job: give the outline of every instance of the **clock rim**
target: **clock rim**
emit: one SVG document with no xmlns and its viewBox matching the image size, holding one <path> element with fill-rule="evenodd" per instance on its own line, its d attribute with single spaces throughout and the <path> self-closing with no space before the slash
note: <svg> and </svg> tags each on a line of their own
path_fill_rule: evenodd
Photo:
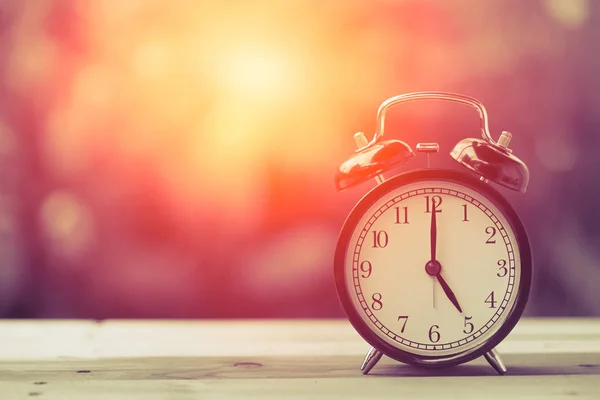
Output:
<svg viewBox="0 0 600 400">
<path fill-rule="evenodd" d="M 395 360 L 411 365 L 431 367 L 444 367 L 465 363 L 481 356 L 495 348 L 514 328 L 525 310 L 531 289 L 533 270 L 533 263 L 530 242 L 525 228 L 519 215 L 505 197 L 492 186 L 469 174 L 459 171 L 444 169 L 425 169 L 410 171 L 396 175 L 373 188 L 362 197 L 353 208 L 344 222 L 339 234 L 334 259 L 334 276 L 337 295 L 344 311 L 351 324 L 363 339 L 373 347 Z M 351 236 L 362 216 L 378 199 L 393 190 L 409 184 L 429 180 L 447 181 L 465 186 L 485 197 L 503 214 L 514 233 L 519 250 L 521 263 L 520 274 L 520 283 L 517 289 L 515 302 L 498 331 L 480 345 L 465 351 L 459 351 L 454 354 L 442 356 L 423 356 L 399 349 L 381 339 L 361 318 L 358 310 L 354 307 L 346 284 L 345 273 L 345 259 Z"/>
</svg>

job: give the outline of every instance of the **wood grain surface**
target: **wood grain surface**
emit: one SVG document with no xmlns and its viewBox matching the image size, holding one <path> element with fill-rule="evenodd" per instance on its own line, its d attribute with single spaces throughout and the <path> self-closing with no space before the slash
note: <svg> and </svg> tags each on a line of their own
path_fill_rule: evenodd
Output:
<svg viewBox="0 0 600 400">
<path fill-rule="evenodd" d="M 482 358 L 458 367 L 429 370 L 404 365 L 384 357 L 368 376 L 362 376 L 358 368 L 368 347 L 345 320 L 268 320 L 140 321 L 112 320 L 100 322 L 86 321 L 7 320 L 0 323 L 0 399 L 125 399 L 214 399 L 237 398 L 266 399 L 352 399 L 367 398 L 480 399 L 559 398 L 600 399 L 600 319 L 523 319 L 499 348 L 508 369 L 507 376 L 499 376 Z"/>
</svg>

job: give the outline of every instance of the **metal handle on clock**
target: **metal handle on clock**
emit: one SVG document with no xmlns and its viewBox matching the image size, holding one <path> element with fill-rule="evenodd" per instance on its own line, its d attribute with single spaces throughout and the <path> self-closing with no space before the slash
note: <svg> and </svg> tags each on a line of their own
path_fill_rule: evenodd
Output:
<svg viewBox="0 0 600 400">
<path fill-rule="evenodd" d="M 382 103 L 378 110 L 377 117 L 377 130 L 370 144 L 376 143 L 383 137 L 385 128 L 385 117 L 388 110 L 393 106 L 399 103 L 420 100 L 441 100 L 461 103 L 471 106 L 477 110 L 481 121 L 481 134 L 483 139 L 495 146 L 501 146 L 492 137 L 489 131 L 488 117 L 486 108 L 481 102 L 474 98 L 468 96 L 445 92 L 414 92 L 396 96 L 389 99 Z"/>
<path fill-rule="evenodd" d="M 415 155 L 410 146 L 402 140 L 382 140 L 385 129 L 385 119 L 387 111 L 393 106 L 399 103 L 420 100 L 442 100 L 466 104 L 476 109 L 479 115 L 481 123 L 481 139 L 475 138 L 467 138 L 460 141 L 450 153 L 451 157 L 470 170 L 483 177 L 485 181 L 490 180 L 510 189 L 525 192 L 529 182 L 529 170 L 523 161 L 516 157 L 508 147 L 512 136 L 509 132 L 503 132 L 497 143 L 492 137 L 489 131 L 487 110 L 481 102 L 474 98 L 465 95 L 443 92 L 413 92 L 389 98 L 380 105 L 377 115 L 377 129 L 372 140 L 369 143 L 365 135 L 359 132 L 355 137 L 358 147 L 354 155 L 340 166 L 335 177 L 336 186 L 338 190 L 343 190 L 375 177 L 378 183 L 383 183 L 383 173 L 405 162 Z"/>
<path fill-rule="evenodd" d="M 474 98 L 465 95 L 443 92 L 415 92 L 400 95 L 390 98 L 381 104 L 378 110 L 377 119 L 377 130 L 369 146 L 380 142 L 384 134 L 386 113 L 391 107 L 399 103 L 420 100 L 443 100 L 465 104 L 477 109 L 481 123 L 481 133 L 482 139 L 467 138 L 460 141 L 450 153 L 453 158 L 462 165 L 483 177 L 486 181 L 490 180 L 504 187 L 525 193 L 529 180 L 529 171 L 525 163 L 513 154 L 508 146 L 512 138 L 512 133 L 504 131 L 497 142 L 493 139 L 489 131 L 489 120 L 486 108 L 481 102 Z"/>
</svg>

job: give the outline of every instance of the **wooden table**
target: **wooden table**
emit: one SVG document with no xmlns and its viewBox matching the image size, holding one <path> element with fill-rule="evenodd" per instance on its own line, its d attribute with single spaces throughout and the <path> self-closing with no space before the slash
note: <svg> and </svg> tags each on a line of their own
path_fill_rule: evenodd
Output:
<svg viewBox="0 0 600 400">
<path fill-rule="evenodd" d="M 400 364 L 385 357 L 368 376 L 361 376 L 359 366 L 368 347 L 345 320 L 271 320 L 139 321 L 111 320 L 102 322 L 84 321 L 9 320 L 0 322 L 0 399 L 107 399 L 213 399 L 236 398 L 267 399 L 352 399 L 356 398 L 425 399 L 459 398 L 464 399 L 516 399 L 520 398 L 557 399 L 561 398 L 600 399 L 600 319 L 524 319 L 499 347 L 508 369 L 508 375 L 500 376 L 482 359 L 457 367 L 430 371 Z"/>
</svg>

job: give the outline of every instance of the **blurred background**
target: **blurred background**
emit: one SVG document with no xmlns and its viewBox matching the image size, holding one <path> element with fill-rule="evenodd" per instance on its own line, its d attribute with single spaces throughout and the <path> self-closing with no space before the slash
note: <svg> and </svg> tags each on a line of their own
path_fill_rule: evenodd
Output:
<svg viewBox="0 0 600 400">
<path fill-rule="evenodd" d="M 486 104 L 494 139 L 505 129 L 513 133 L 512 149 L 531 169 L 531 183 L 526 195 L 503 190 L 524 221 L 531 239 L 537 269 L 527 315 L 600 315 L 600 177 L 600 54 L 600 2 L 591 0 L 424 0 L 326 1 L 304 0 L 259 1 L 131 0 L 0 0 L 0 317 L 135 318 L 342 317 L 333 282 L 333 253 L 342 223 L 356 201 L 374 185 L 370 182 L 338 194 L 332 182 L 336 169 L 354 150 L 353 133 L 363 131 L 373 137 L 377 107 L 387 98 L 407 92 L 425 90 L 450 91 L 472 96 Z M 413 146 L 418 142 L 437 141 L 443 148 L 433 165 L 456 169 L 448 153 L 461 138 L 479 136 L 479 120 L 474 109 L 453 103 L 417 102 L 390 111 L 385 137 L 401 138 Z M 425 165 L 422 156 L 398 171 Z"/>
</svg>

